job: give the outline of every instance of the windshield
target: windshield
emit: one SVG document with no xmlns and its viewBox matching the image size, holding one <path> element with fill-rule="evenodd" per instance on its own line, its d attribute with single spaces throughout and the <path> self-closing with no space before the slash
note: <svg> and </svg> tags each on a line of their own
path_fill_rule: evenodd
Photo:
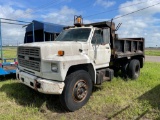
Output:
<svg viewBox="0 0 160 120">
<path fill-rule="evenodd" d="M 65 30 L 57 37 L 55 41 L 77 41 L 86 42 L 88 39 L 91 29 L 89 28 L 82 28 L 78 29 L 71 29 Z"/>
</svg>

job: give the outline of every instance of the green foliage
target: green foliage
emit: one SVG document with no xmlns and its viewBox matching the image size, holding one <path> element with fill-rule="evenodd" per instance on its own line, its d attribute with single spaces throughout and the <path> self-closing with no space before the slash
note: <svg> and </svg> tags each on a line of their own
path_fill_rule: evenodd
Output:
<svg viewBox="0 0 160 120">
<path fill-rule="evenodd" d="M 93 93 L 88 103 L 84 107 L 77 111 L 68 113 L 64 110 L 59 101 L 59 96 L 55 95 L 48 95 L 42 94 L 22 84 L 18 81 L 14 79 L 2 78 L 6 80 L 0 81 L 0 120 L 20 120 L 24 119 L 29 120 L 49 119 L 58 120 L 69 120 L 67 119 L 74 120 L 76 119 L 81 120 L 90 120 L 113 119 L 117 120 L 140 119 L 159 119 L 160 113 L 160 78 L 159 74 L 160 68 L 160 63 L 151 63 L 147 62 L 142 70 L 141 68 L 141 74 L 138 80 L 125 80 L 120 77 L 115 78 L 110 82 L 104 82 L 102 86 L 94 86 Z"/>
</svg>

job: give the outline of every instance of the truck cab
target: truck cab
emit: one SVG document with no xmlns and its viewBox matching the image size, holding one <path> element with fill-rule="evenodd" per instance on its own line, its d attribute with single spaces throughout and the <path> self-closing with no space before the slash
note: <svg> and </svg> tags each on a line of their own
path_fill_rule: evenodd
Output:
<svg viewBox="0 0 160 120">
<path fill-rule="evenodd" d="M 81 16 L 76 16 L 75 21 L 75 26 L 64 27 L 64 30 L 60 34 L 54 41 L 44 42 L 29 43 L 18 46 L 18 59 L 19 65 L 16 73 L 19 80 L 24 84 L 40 92 L 47 94 L 59 94 L 62 105 L 69 111 L 74 111 L 80 108 L 87 103 L 90 97 L 92 90 L 93 85 L 101 85 L 104 81 L 111 80 L 114 75 L 114 71 L 121 69 L 124 74 L 128 77 L 132 79 L 137 79 L 141 70 L 139 69 L 143 67 L 144 49 L 144 38 L 137 38 L 119 39 L 115 33 L 115 24 L 111 22 L 103 22 L 87 24 L 82 24 L 82 20 Z"/>
<path fill-rule="evenodd" d="M 80 51 L 78 52 L 84 53 L 82 54 L 87 54 L 89 58 L 90 62 L 92 62 L 94 64 L 95 68 L 101 68 L 102 66 L 107 67 L 105 66 L 109 66 L 110 59 L 111 53 L 111 51 L 109 43 L 109 35 L 108 33 L 108 38 L 104 40 L 103 37 L 103 30 L 99 28 L 93 27 L 83 27 L 77 28 L 77 27 L 75 28 L 65 29 L 58 37 L 56 40 L 56 41 L 65 42 L 75 42 L 81 44 L 82 48 L 78 50 Z"/>
</svg>

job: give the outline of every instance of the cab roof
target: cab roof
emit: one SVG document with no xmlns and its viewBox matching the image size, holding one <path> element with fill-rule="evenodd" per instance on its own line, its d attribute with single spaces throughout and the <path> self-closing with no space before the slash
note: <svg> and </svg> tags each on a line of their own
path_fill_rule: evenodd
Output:
<svg viewBox="0 0 160 120">
<path fill-rule="evenodd" d="M 87 24 L 83 24 L 82 27 L 84 26 L 85 27 L 93 26 L 94 27 L 102 28 L 107 27 L 111 28 L 111 25 L 115 25 L 115 23 L 114 22 L 102 21 L 104 22 L 99 22 Z M 68 27 L 64 27 L 64 29 L 73 28 L 76 26 L 66 26 Z"/>
</svg>

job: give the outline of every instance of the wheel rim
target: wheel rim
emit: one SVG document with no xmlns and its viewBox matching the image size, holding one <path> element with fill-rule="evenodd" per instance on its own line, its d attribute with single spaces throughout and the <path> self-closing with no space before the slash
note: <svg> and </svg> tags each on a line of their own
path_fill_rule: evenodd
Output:
<svg viewBox="0 0 160 120">
<path fill-rule="evenodd" d="M 83 80 L 78 80 L 74 86 L 73 91 L 72 97 L 73 96 L 75 102 L 79 102 L 83 101 L 86 97 L 88 93 L 87 88 L 88 90 L 88 87 L 85 81 Z"/>
</svg>

